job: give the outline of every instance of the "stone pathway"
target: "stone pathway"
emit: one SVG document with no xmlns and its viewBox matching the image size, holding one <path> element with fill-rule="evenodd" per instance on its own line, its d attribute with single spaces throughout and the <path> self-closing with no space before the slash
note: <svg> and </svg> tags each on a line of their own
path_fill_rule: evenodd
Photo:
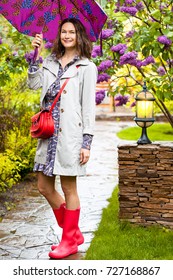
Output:
<svg viewBox="0 0 173 280">
<path fill-rule="evenodd" d="M 81 202 L 80 228 L 84 235 L 85 243 L 80 246 L 78 253 L 67 258 L 68 259 L 81 259 L 90 245 L 90 243 L 93 237 L 93 232 L 96 230 L 101 218 L 103 208 L 108 204 L 107 200 L 111 195 L 113 190 L 118 182 L 117 150 L 117 146 L 120 141 L 116 136 L 116 132 L 132 124 L 129 123 L 106 121 L 96 121 L 96 130 L 92 148 L 90 162 L 88 163 L 87 176 L 78 178 L 78 190 Z M 33 189 L 24 200 L 19 202 L 15 210 L 9 212 L 0 224 L 0 260 L 21 259 L 49 259 L 48 254 L 51 245 L 60 239 L 61 230 L 57 225 L 51 209 L 43 197 L 38 192 L 36 188 Z M 59 178 L 57 178 L 57 189 L 59 189 Z"/>
</svg>

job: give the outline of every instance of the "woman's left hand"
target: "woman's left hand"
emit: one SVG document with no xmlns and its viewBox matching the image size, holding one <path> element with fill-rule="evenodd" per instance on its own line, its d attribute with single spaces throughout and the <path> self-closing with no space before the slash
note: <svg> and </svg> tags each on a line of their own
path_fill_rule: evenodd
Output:
<svg viewBox="0 0 173 280">
<path fill-rule="evenodd" d="M 82 148 L 80 152 L 80 164 L 82 165 L 88 162 L 90 155 L 90 150 L 84 149 Z"/>
</svg>

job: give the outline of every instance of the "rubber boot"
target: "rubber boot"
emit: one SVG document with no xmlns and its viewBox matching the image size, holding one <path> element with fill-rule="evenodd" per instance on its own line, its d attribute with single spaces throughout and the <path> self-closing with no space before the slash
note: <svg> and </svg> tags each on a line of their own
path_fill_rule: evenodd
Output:
<svg viewBox="0 0 173 280">
<path fill-rule="evenodd" d="M 67 204 L 63 203 L 58 209 L 53 209 L 54 214 L 56 218 L 58 224 L 62 229 L 63 227 L 63 222 L 64 218 L 65 206 Z M 84 238 L 79 228 L 79 226 L 76 231 L 75 238 L 76 236 L 76 241 L 78 246 L 84 243 Z M 53 250 L 58 246 L 60 245 L 52 245 L 51 248 Z M 78 208 L 79 210 L 79 214 L 80 212 L 80 208 Z"/>
<path fill-rule="evenodd" d="M 75 235 L 78 225 L 80 210 L 81 209 L 71 210 L 65 208 L 64 219 L 63 230 L 62 239 L 60 243 L 54 250 L 49 253 L 49 257 L 55 259 L 61 259 L 66 257 L 72 254 L 74 254 L 78 252 L 78 249 Z"/>
<path fill-rule="evenodd" d="M 63 227 L 64 213 L 65 205 L 67 204 L 63 203 L 62 203 L 59 208 L 55 209 L 53 209 L 54 214 L 57 222 L 59 226 L 60 227 L 62 228 Z"/>
</svg>

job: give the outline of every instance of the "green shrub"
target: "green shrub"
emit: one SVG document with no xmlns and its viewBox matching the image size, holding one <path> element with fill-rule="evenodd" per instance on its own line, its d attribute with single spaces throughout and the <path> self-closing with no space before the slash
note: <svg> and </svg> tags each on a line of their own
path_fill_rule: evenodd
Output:
<svg viewBox="0 0 173 280">
<path fill-rule="evenodd" d="M 6 140 L 4 144 L 4 152 L 0 153 L 0 191 L 5 191 L 21 180 L 28 173 L 32 171 L 35 152 L 36 150 L 36 140 L 31 138 L 29 131 L 30 125 L 30 119 L 33 114 L 34 113 L 29 111 L 24 114 L 19 121 L 20 127 L 14 125 L 13 129 L 6 131 Z"/>
<path fill-rule="evenodd" d="M 28 133 L 25 137 L 25 135 L 22 135 L 21 130 L 18 128 L 16 128 L 15 131 L 10 131 L 7 138 L 6 150 L 11 160 L 13 154 L 19 156 L 20 160 L 16 160 L 14 157 L 14 160 L 19 167 L 20 169 L 20 173 L 22 176 L 22 177 L 32 170 L 34 157 L 36 148 L 36 140 L 32 139 L 29 134 L 29 130 L 28 128 Z"/>
<path fill-rule="evenodd" d="M 19 166 L 17 166 L 16 162 L 17 162 L 19 157 L 17 156 L 15 157 L 16 161 L 14 161 L 14 156 L 13 159 L 10 159 L 9 154 L 3 153 L 5 154 L 0 154 L 0 159 L 1 157 L 0 164 L 0 191 L 6 191 L 7 188 L 10 188 L 21 179 L 21 176 L 19 174 Z"/>
<path fill-rule="evenodd" d="M 30 137 L 29 131 L 30 125 L 30 119 L 33 114 L 39 110 L 39 91 L 34 93 L 27 87 L 27 71 L 28 65 L 25 59 L 25 53 L 31 51 L 31 38 L 21 34 L 7 21 L 0 15 L 0 36 L 1 40 L 0 49 L 1 62 L 0 69 L 0 191 L 5 191 L 10 188 L 25 176 L 26 174 L 32 170 L 36 144 L 36 141 Z"/>
<path fill-rule="evenodd" d="M 9 188 L 10 188 L 24 177 L 28 172 L 32 171 L 35 152 L 35 141 L 28 136 L 29 137 L 23 136 L 22 137 L 19 130 L 17 134 L 16 135 L 14 131 L 10 131 L 7 143 L 11 148 L 7 148 L 5 152 L 0 154 L 0 191 L 6 191 L 8 187 Z M 18 139 L 17 137 L 18 134 Z"/>
</svg>

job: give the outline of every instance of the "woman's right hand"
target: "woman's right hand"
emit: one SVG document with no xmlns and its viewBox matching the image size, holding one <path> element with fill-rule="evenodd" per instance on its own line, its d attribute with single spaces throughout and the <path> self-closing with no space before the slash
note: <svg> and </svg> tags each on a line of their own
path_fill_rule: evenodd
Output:
<svg viewBox="0 0 173 280">
<path fill-rule="evenodd" d="M 35 37 L 32 42 L 32 47 L 37 48 L 38 48 L 38 53 L 37 58 L 39 58 L 41 51 L 43 47 L 43 35 L 41 34 L 36 34 Z"/>
</svg>

